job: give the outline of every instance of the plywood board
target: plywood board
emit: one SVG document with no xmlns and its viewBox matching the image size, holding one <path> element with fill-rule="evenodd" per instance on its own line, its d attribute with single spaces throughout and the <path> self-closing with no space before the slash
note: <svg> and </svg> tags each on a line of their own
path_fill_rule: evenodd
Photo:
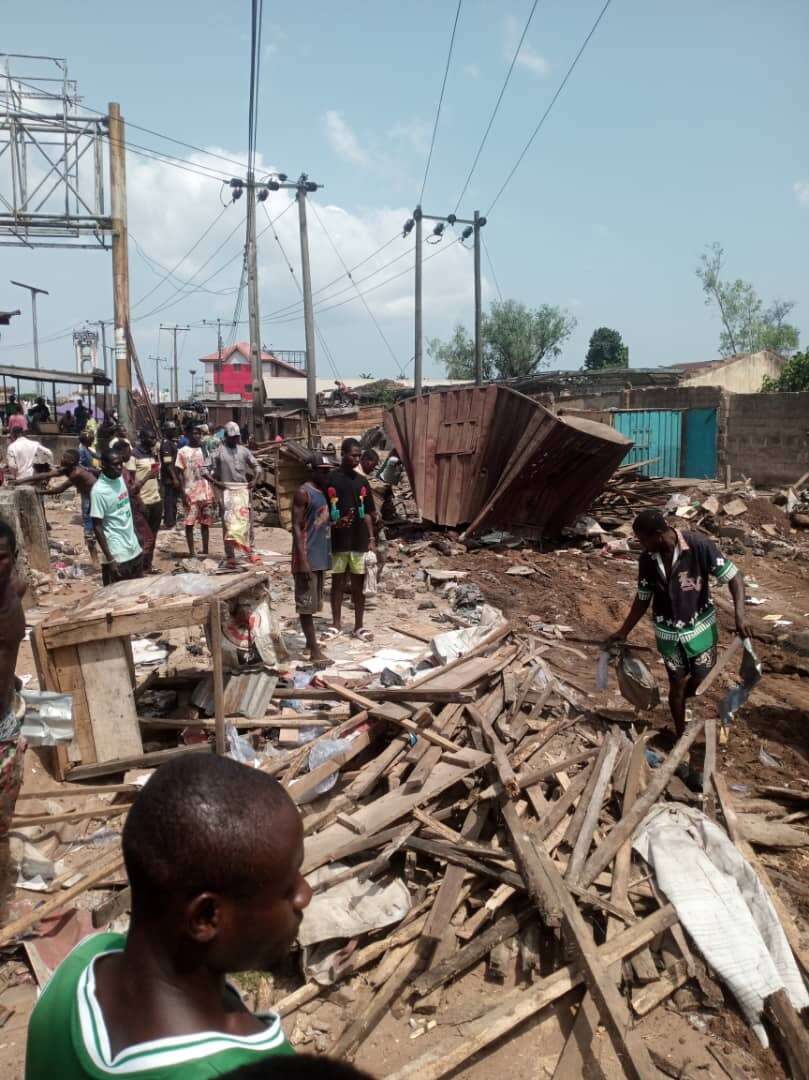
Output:
<svg viewBox="0 0 809 1080">
<path fill-rule="evenodd" d="M 95 757 L 89 759 L 82 754 L 83 764 L 91 760 L 103 762 L 143 753 L 134 695 L 124 641 L 120 638 L 82 643 L 77 647 L 95 747 Z"/>
</svg>

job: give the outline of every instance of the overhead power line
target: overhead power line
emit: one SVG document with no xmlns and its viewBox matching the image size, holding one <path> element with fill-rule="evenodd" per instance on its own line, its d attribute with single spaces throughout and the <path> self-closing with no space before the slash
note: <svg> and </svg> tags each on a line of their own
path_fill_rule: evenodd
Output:
<svg viewBox="0 0 809 1080">
<path fill-rule="evenodd" d="M 492 211 L 513 177 L 540 131 L 571 76 L 584 52 L 610 5 L 611 0 L 606 0 L 596 19 L 575 56 L 547 107 L 494 198 L 486 213 L 487 217 L 491 215 Z"/>
<path fill-rule="evenodd" d="M 503 294 L 498 281 L 490 254 L 484 238 L 481 234 L 481 240 L 483 248 L 495 285 L 500 301 L 503 302 Z"/>
<path fill-rule="evenodd" d="M 310 205 L 315 217 L 328 240 L 330 245 L 360 298 L 367 312 L 389 352 L 398 369 L 402 367 L 388 339 L 359 288 L 333 240 L 318 212 L 314 202 L 310 199 Z"/>
<path fill-rule="evenodd" d="M 515 50 L 504 81 L 497 98 L 492 112 L 462 189 L 459 195 L 453 212 L 457 214 L 461 202 L 468 188 L 493 125 L 512 75 L 517 60 L 538 4 L 539 0 L 534 0 Z"/>
<path fill-rule="evenodd" d="M 445 68 L 432 133 L 419 200 L 419 204 L 423 201 L 424 193 L 431 163 L 444 96 L 450 67 L 457 28 L 463 0 L 459 0 L 454 19 Z"/>
</svg>

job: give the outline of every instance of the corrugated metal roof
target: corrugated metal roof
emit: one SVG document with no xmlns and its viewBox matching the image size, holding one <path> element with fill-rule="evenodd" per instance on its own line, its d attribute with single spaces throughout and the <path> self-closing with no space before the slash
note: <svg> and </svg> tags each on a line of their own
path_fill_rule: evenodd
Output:
<svg viewBox="0 0 809 1080">
<path fill-rule="evenodd" d="M 270 675 L 264 670 L 239 673 L 225 673 L 224 708 L 226 716 L 242 716 L 248 719 L 260 720 L 264 718 L 277 682 L 277 676 Z M 192 694 L 191 703 L 210 716 L 214 715 L 213 676 L 208 676 L 199 683 Z"/>
</svg>

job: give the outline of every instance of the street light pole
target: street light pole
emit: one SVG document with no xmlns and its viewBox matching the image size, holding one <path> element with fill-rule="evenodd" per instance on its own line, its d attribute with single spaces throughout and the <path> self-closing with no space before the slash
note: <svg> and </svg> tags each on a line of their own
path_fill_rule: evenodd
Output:
<svg viewBox="0 0 809 1080">
<path fill-rule="evenodd" d="M 32 311 L 33 333 L 34 359 L 34 366 L 38 371 L 40 367 L 38 341 L 38 332 L 37 317 L 36 298 L 37 294 L 49 295 L 48 291 L 34 286 L 11 280 L 10 284 L 29 290 L 31 295 Z M 37 396 L 41 395 L 42 388 L 40 383 L 37 383 Z"/>
</svg>

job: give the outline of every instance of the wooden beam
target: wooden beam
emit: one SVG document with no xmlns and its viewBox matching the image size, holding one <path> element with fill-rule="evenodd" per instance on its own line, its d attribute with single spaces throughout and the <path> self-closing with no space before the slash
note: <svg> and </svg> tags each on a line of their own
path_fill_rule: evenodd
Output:
<svg viewBox="0 0 809 1080">
<path fill-rule="evenodd" d="M 579 965 L 566 965 L 527 989 L 520 989 L 499 997 L 496 1003 L 486 1009 L 484 1015 L 464 1026 L 464 1038 L 459 1040 L 455 1034 L 436 1043 L 422 1055 L 411 1060 L 386 1080 L 437 1080 L 456 1070 L 473 1056 L 503 1037 L 547 1006 L 584 982 L 584 976 Z M 614 964 L 648 943 L 678 919 L 673 905 L 667 905 L 597 949 L 597 957 L 604 966 Z"/>
<path fill-rule="evenodd" d="M 630 809 L 612 829 L 601 844 L 591 854 L 582 871 L 579 883 L 582 887 L 588 887 L 602 870 L 606 868 L 615 856 L 623 843 L 632 834 L 665 789 L 678 766 L 703 728 L 703 720 L 697 720 L 690 723 L 662 766 L 656 770 L 646 791 L 638 798 Z"/>
<path fill-rule="evenodd" d="M 581 824 L 565 874 L 566 880 L 572 885 L 578 884 L 584 862 L 592 844 L 592 840 L 599 820 L 603 803 L 608 790 L 620 747 L 620 741 L 613 733 L 606 738 L 592 774 L 594 779 L 592 787 L 588 783 L 579 806 L 585 806 Z"/>
<path fill-rule="evenodd" d="M 224 692 L 224 676 L 222 646 L 222 610 L 219 601 L 215 601 L 210 604 L 209 626 L 211 645 L 211 652 L 213 672 L 213 691 L 215 722 L 215 752 L 221 756 L 225 756 L 227 749 L 225 723 Z"/>
<path fill-rule="evenodd" d="M 193 746 L 172 748 L 121 759 L 105 762 L 76 766 L 67 774 L 66 779 L 71 781 L 89 779 L 101 776 L 125 772 L 132 769 L 157 767 L 176 757 L 183 756 L 192 753 L 203 753 L 212 751 L 212 747 L 206 743 Z"/>
<path fill-rule="evenodd" d="M 785 990 L 781 989 L 764 999 L 764 1015 L 776 1032 L 778 1042 L 788 1060 L 793 1080 L 809 1080 L 809 1034 L 801 1018 L 792 1004 Z"/>
</svg>

